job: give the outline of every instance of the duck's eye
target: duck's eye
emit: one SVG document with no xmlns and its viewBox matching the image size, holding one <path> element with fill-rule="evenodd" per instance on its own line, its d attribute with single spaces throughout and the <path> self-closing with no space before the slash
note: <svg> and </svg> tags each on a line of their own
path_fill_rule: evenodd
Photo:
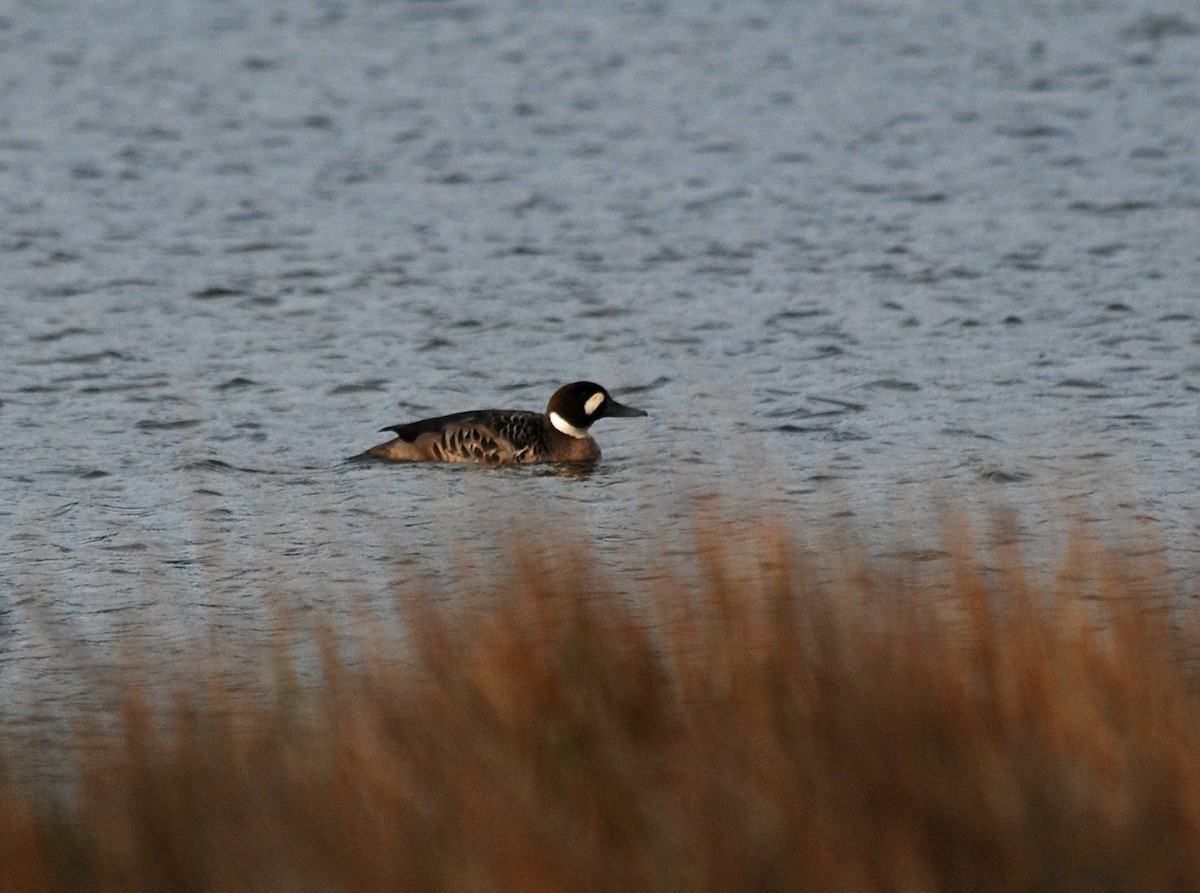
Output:
<svg viewBox="0 0 1200 893">
<path fill-rule="evenodd" d="M 595 413 L 605 400 L 605 395 L 601 392 L 597 392 L 590 397 L 586 402 L 584 406 L 585 412 L 589 416 Z"/>
</svg>

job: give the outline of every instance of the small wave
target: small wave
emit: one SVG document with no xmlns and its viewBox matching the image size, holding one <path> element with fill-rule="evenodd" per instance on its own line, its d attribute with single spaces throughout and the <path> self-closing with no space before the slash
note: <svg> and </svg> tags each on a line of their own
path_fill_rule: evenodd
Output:
<svg viewBox="0 0 1200 893">
<path fill-rule="evenodd" d="M 1167 38 L 1200 36 L 1200 26 L 1192 22 L 1179 13 L 1147 13 L 1134 21 L 1120 31 L 1120 37 L 1127 41 L 1160 41 Z"/>
<path fill-rule="evenodd" d="M 135 423 L 134 427 L 139 430 L 151 431 L 156 430 L 177 430 L 195 427 L 201 424 L 202 420 L 196 419 L 160 420 L 150 419 L 143 419 Z"/>
<path fill-rule="evenodd" d="M 248 378 L 238 376 L 216 385 L 216 391 L 237 390 L 257 386 L 258 382 Z"/>
<path fill-rule="evenodd" d="M 36 343 L 48 343 L 79 335 L 95 335 L 99 334 L 96 330 L 73 326 L 68 327 L 37 335 L 32 335 L 29 340 Z"/>
<path fill-rule="evenodd" d="M 1105 201 L 1079 200 L 1068 204 L 1068 210 L 1102 216 L 1114 215 L 1155 210 L 1159 207 L 1156 203 L 1144 200 L 1127 199 L 1123 200 Z"/>
<path fill-rule="evenodd" d="M 244 297 L 250 294 L 247 290 L 240 288 L 233 288 L 225 286 L 210 286 L 208 287 L 191 292 L 191 297 L 198 299 L 205 300 L 217 299 L 231 297 Z"/>
<path fill-rule="evenodd" d="M 990 468 L 981 472 L 979 476 L 982 481 L 993 483 L 1016 483 L 1025 481 L 1030 479 L 1031 475 L 1027 472 L 1015 471 L 1011 471 L 998 468 Z"/>
<path fill-rule="evenodd" d="M 328 391 L 329 396 L 336 396 L 364 392 L 380 392 L 385 391 L 390 383 L 384 379 L 368 379 L 362 381 L 349 383 L 336 386 Z"/>
<path fill-rule="evenodd" d="M 32 364 L 41 365 L 47 365 L 60 363 L 85 365 L 97 363 L 109 360 L 127 360 L 132 359 L 131 355 L 112 349 L 107 349 L 99 351 L 40 359 L 32 361 Z"/>
<path fill-rule="evenodd" d="M 921 389 L 919 385 L 915 383 L 900 379 L 892 378 L 876 379 L 863 385 L 863 389 L 874 390 L 881 390 L 905 392 L 915 392 Z"/>
<path fill-rule="evenodd" d="M 190 471 L 232 471 L 257 474 L 267 474 L 274 473 L 263 469 L 251 468 L 234 465 L 218 459 L 209 458 L 189 462 L 182 466 L 183 470 Z"/>
</svg>

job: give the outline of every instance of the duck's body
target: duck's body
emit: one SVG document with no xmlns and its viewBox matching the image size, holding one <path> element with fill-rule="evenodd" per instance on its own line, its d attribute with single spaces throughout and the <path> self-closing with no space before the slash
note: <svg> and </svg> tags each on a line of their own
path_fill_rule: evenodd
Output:
<svg viewBox="0 0 1200 893">
<path fill-rule="evenodd" d="M 577 382 L 561 388 L 552 396 L 544 413 L 519 410 L 473 410 L 384 428 L 396 435 L 393 440 L 371 448 L 356 458 L 375 458 L 392 461 L 472 462 L 483 464 L 521 464 L 545 462 L 595 462 L 601 458 L 601 450 L 587 430 L 595 421 L 604 416 L 628 417 L 648 415 L 643 411 L 619 404 L 600 386 L 590 382 Z"/>
</svg>

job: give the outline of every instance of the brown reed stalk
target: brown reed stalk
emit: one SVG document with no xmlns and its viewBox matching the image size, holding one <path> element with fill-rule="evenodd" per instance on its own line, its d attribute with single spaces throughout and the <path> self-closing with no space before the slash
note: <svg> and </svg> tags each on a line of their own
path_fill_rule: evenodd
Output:
<svg viewBox="0 0 1200 893">
<path fill-rule="evenodd" d="M 120 740 L 86 748 L 73 788 L 57 797 L 0 783 L 0 890 L 583 890 L 1140 890 L 1200 888 L 1200 698 L 1193 673 L 1200 645 L 1186 610 L 1154 573 L 1077 536 L 1057 577 L 1038 578 L 1010 551 L 985 557 L 958 523 L 943 533 L 942 562 L 872 562 L 846 541 L 820 551 L 802 548 L 780 522 L 738 525 L 712 517 L 700 522 L 695 568 L 634 587 L 613 585 L 577 542 L 522 543 L 510 568 L 452 598 L 410 599 L 403 652 L 379 647 L 352 663 L 327 629 L 310 632 L 323 666 L 317 682 L 302 682 L 280 649 L 267 649 L 268 680 L 232 677 L 212 655 L 196 655 L 201 679 L 182 680 L 166 702 L 131 679 L 120 704 Z"/>
</svg>

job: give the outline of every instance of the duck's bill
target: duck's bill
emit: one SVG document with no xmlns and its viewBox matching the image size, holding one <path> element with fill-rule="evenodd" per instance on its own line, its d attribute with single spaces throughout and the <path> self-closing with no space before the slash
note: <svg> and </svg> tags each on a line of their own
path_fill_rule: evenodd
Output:
<svg viewBox="0 0 1200 893">
<path fill-rule="evenodd" d="M 610 398 L 609 403 L 604 414 L 613 417 L 644 417 L 649 415 L 646 411 L 622 404 Z"/>
</svg>

